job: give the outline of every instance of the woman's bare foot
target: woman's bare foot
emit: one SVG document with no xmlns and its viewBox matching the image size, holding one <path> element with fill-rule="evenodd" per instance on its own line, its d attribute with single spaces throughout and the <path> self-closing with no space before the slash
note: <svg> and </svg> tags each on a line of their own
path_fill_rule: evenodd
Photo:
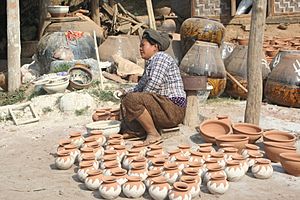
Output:
<svg viewBox="0 0 300 200">
<path fill-rule="evenodd" d="M 144 142 L 144 145 L 147 145 L 145 146 L 159 142 L 162 140 L 162 137 L 157 133 L 153 134 L 147 134 L 147 136 Z"/>
</svg>

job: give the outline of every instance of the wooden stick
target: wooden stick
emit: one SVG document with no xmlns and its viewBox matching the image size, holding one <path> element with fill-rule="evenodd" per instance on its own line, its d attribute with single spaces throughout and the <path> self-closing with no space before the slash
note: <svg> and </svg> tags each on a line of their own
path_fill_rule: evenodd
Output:
<svg viewBox="0 0 300 200">
<path fill-rule="evenodd" d="M 119 14 L 118 17 L 119 18 L 130 22 L 134 24 L 141 24 L 133 19 L 126 17 L 123 16 Z M 149 28 L 147 25 L 143 24 L 142 27 L 145 28 Z"/>
<path fill-rule="evenodd" d="M 150 28 L 156 30 L 156 27 L 154 15 L 153 11 L 152 2 L 151 0 L 146 0 L 147 10 L 149 18 L 150 26 Z"/>
<path fill-rule="evenodd" d="M 248 91 L 243 85 L 242 86 L 240 82 L 233 77 L 230 73 L 226 71 L 226 75 L 235 83 L 246 93 L 248 93 Z"/>
<path fill-rule="evenodd" d="M 96 33 L 94 30 L 93 34 L 94 32 L 94 39 L 96 54 L 98 66 L 100 75 L 101 89 L 102 90 L 104 90 L 103 80 L 102 71 L 100 64 L 99 52 L 98 49 L 96 37 Z"/>
</svg>

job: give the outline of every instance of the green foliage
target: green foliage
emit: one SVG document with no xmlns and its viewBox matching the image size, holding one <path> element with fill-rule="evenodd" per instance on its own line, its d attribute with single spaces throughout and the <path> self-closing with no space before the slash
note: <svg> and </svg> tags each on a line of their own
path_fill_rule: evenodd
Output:
<svg viewBox="0 0 300 200">
<path fill-rule="evenodd" d="M 62 64 L 61 64 L 57 67 L 53 69 L 53 73 L 62 72 L 67 72 L 71 67 L 71 65 L 69 64 L 64 63 Z"/>
<path fill-rule="evenodd" d="M 80 116 L 88 113 L 89 106 L 85 106 L 87 107 L 81 109 L 75 110 L 75 114 L 76 116 Z"/>
<path fill-rule="evenodd" d="M 120 101 L 115 98 L 114 99 L 113 92 L 108 90 L 107 91 L 99 89 L 100 88 L 96 88 L 89 91 L 89 93 L 93 96 L 97 98 L 98 100 L 103 101 L 110 101 L 118 103 Z"/>
<path fill-rule="evenodd" d="M 0 92 L 0 106 L 10 105 L 14 104 L 18 102 L 20 102 L 26 99 L 25 94 L 25 93 L 24 89 L 21 89 L 18 91 L 10 93 L 6 92 Z"/>
</svg>

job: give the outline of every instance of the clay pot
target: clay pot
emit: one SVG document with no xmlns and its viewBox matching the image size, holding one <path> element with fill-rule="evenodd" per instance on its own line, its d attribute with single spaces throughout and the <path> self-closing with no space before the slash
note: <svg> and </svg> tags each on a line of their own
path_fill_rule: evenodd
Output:
<svg viewBox="0 0 300 200">
<path fill-rule="evenodd" d="M 77 148 L 80 148 L 83 143 L 84 143 L 84 139 L 81 134 L 80 132 L 71 132 L 69 135 L 70 141 L 71 139 L 71 144 L 75 145 Z"/>
<path fill-rule="evenodd" d="M 217 165 L 221 167 L 223 167 L 218 163 L 218 159 L 214 158 L 208 158 L 210 159 L 206 159 L 205 162 L 203 166 L 205 170 L 205 173 L 208 169 L 209 168 Z"/>
<path fill-rule="evenodd" d="M 102 157 L 104 153 L 104 148 L 101 146 L 100 146 L 98 142 L 95 141 L 91 143 L 87 146 L 93 148 L 93 151 L 95 155 L 96 160 L 100 160 Z"/>
<path fill-rule="evenodd" d="M 88 172 L 94 170 L 98 170 L 96 169 L 95 169 L 93 165 L 94 163 L 90 161 L 83 161 L 85 162 L 80 162 L 79 166 L 79 170 L 77 171 L 77 175 L 78 179 L 82 182 L 85 182 L 86 177 L 88 176 Z"/>
<path fill-rule="evenodd" d="M 122 190 L 125 196 L 129 198 L 137 198 L 141 197 L 144 193 L 146 189 L 146 188 L 144 184 L 141 180 L 141 178 L 136 176 L 129 176 L 127 177 L 128 181 L 122 186 Z"/>
<path fill-rule="evenodd" d="M 155 158 L 152 162 L 152 164 L 149 168 L 149 170 L 163 170 L 164 166 L 164 163 L 167 161 L 163 158 Z"/>
<path fill-rule="evenodd" d="M 260 152 L 260 148 L 257 146 L 253 144 L 245 144 L 246 148 L 242 150 L 241 155 L 245 158 L 247 158 L 250 151 L 251 152 Z"/>
<path fill-rule="evenodd" d="M 219 120 L 223 122 L 224 122 L 229 125 L 230 128 L 232 124 L 230 117 L 227 115 L 218 115 L 216 116 L 217 120 Z"/>
<path fill-rule="evenodd" d="M 75 145 L 69 144 L 67 145 L 65 145 L 64 148 L 66 151 L 69 151 L 71 157 L 73 157 L 74 161 L 74 162 L 78 161 L 78 157 L 80 154 L 80 150 L 77 149 Z"/>
<path fill-rule="evenodd" d="M 200 189 L 201 181 L 197 181 L 195 177 L 197 176 L 193 176 L 183 175 L 180 179 L 180 181 L 186 183 L 189 187 L 189 191 L 192 197 L 192 198 L 199 197 L 200 193 Z"/>
<path fill-rule="evenodd" d="M 189 158 L 187 156 L 177 155 L 176 158 L 175 162 L 178 166 L 178 169 L 182 170 L 183 168 L 188 167 Z"/>
<path fill-rule="evenodd" d="M 84 156 L 87 155 L 91 155 L 89 156 L 94 155 L 95 155 L 94 153 L 94 149 L 91 147 L 84 147 L 80 149 L 80 154 L 78 156 L 78 161 L 80 162 L 82 161 Z"/>
<path fill-rule="evenodd" d="M 127 182 L 127 177 L 128 179 L 127 172 L 125 169 L 119 168 L 115 168 L 117 169 L 112 169 L 111 172 L 112 176 L 116 178 L 117 182 L 122 186 L 123 184 Z"/>
<path fill-rule="evenodd" d="M 225 159 L 225 154 L 221 152 L 212 152 L 211 155 L 212 156 L 208 159 L 216 159 L 219 165 L 223 167 L 225 167 L 226 164 Z"/>
<path fill-rule="evenodd" d="M 131 163 L 134 158 L 139 156 L 139 154 L 135 153 L 130 153 L 126 155 L 123 160 L 122 165 L 123 168 L 128 170 L 129 168 L 130 163 Z"/>
<path fill-rule="evenodd" d="M 95 138 L 96 142 L 101 146 L 102 146 L 104 145 L 106 141 L 106 137 L 104 136 L 102 131 L 98 130 L 93 130 L 91 131 L 90 132 L 90 137 Z"/>
<path fill-rule="evenodd" d="M 110 112 L 101 113 L 95 112 L 94 112 L 92 116 L 92 119 L 94 122 L 97 121 L 109 120 L 111 117 L 111 116 Z"/>
<path fill-rule="evenodd" d="M 189 149 L 190 151 L 191 146 L 186 144 L 180 144 L 179 146 L 178 144 L 178 149 L 181 150 L 182 154 L 186 156 L 189 156 L 190 154 Z"/>
<path fill-rule="evenodd" d="M 226 161 L 228 160 L 232 160 L 232 156 L 237 155 L 238 149 L 233 147 L 225 147 L 224 149 L 223 147 L 223 152 L 225 155 L 224 157 Z"/>
<path fill-rule="evenodd" d="M 87 172 L 88 175 L 85 180 L 85 186 L 90 190 L 95 190 L 99 189 L 101 182 L 102 184 L 103 175 L 101 171 L 99 170 L 92 170 Z"/>
<path fill-rule="evenodd" d="M 151 170 L 149 171 L 148 172 L 148 176 L 146 180 L 144 182 L 147 188 L 149 189 L 150 185 L 153 183 L 152 179 L 156 177 L 162 176 L 162 170 Z"/>
<path fill-rule="evenodd" d="M 63 170 L 67 170 L 67 169 L 71 168 L 75 161 L 75 157 L 70 155 L 70 151 L 64 150 L 60 150 L 62 151 L 57 152 L 57 158 L 55 160 L 55 166 L 59 169 Z"/>
<path fill-rule="evenodd" d="M 207 186 L 208 190 L 213 194 L 224 194 L 229 188 L 229 184 L 227 180 L 226 181 L 226 176 L 219 174 L 212 176 L 210 181 L 208 181 Z"/>
<path fill-rule="evenodd" d="M 198 172 L 199 173 L 198 169 L 195 169 L 191 167 L 187 167 L 189 168 L 184 168 L 182 171 L 182 176 L 186 175 L 185 176 L 193 177 L 198 184 L 201 184 L 201 177 L 199 177 L 199 176 Z"/>
<path fill-rule="evenodd" d="M 204 142 L 214 143 L 216 142 L 215 137 L 223 135 L 232 134 L 230 126 L 226 123 L 219 120 L 206 120 L 201 123 L 199 128 L 200 130 L 200 134 L 203 138 L 206 141 Z"/>
<path fill-rule="evenodd" d="M 181 155 L 181 150 L 179 149 L 174 149 L 176 150 L 172 150 L 168 151 L 169 157 L 169 161 L 173 162 L 174 161 L 176 160 L 176 155 Z"/>
<path fill-rule="evenodd" d="M 237 155 L 232 156 L 232 160 L 234 160 L 238 161 L 241 165 L 245 173 L 248 171 L 249 167 L 248 163 L 246 159 L 247 158 L 245 158 L 241 155 L 235 154 Z"/>
<path fill-rule="evenodd" d="M 222 143 L 221 142 L 220 147 L 218 150 L 219 152 L 223 152 L 224 154 L 224 148 L 229 147 L 234 147 L 234 145 L 232 144 Z"/>
<path fill-rule="evenodd" d="M 128 172 L 128 175 L 131 176 L 136 176 L 140 177 L 143 182 L 147 177 L 148 175 L 148 171 L 146 167 L 145 168 L 145 164 L 141 163 L 133 163 L 132 165 L 131 163 L 131 168 Z"/>
<path fill-rule="evenodd" d="M 103 177 L 103 182 L 100 186 L 99 188 L 99 192 L 102 197 L 106 199 L 114 199 L 118 197 L 120 195 L 121 191 L 121 187 L 118 183 L 115 178 L 110 176 L 105 176 L 107 177 Z"/>
<path fill-rule="evenodd" d="M 195 162 L 204 163 L 203 154 L 201 152 L 195 151 L 190 151 L 190 155 L 191 153 L 189 160 L 191 162 Z"/>
<path fill-rule="evenodd" d="M 298 153 L 281 153 L 280 156 L 280 162 L 285 171 L 290 174 L 294 176 L 300 176 L 300 154 Z"/>
<path fill-rule="evenodd" d="M 163 176 L 165 177 L 168 183 L 172 185 L 175 182 L 179 179 L 182 174 L 181 170 L 179 169 L 177 164 L 175 163 L 165 163 L 164 166 Z"/>
<path fill-rule="evenodd" d="M 255 164 L 257 159 L 259 159 L 263 157 L 263 154 L 259 152 L 249 152 L 249 157 L 247 158 L 248 166 L 251 167 Z"/>
<path fill-rule="evenodd" d="M 201 179 L 205 171 L 203 164 L 204 163 L 198 162 L 189 162 L 188 165 L 189 163 L 189 167 L 194 169 L 198 171 L 198 175 L 200 179 Z"/>
<path fill-rule="evenodd" d="M 191 200 L 192 198 L 192 197 L 189 191 L 189 187 L 188 184 L 187 184 L 183 182 L 175 182 L 173 186 L 173 189 L 169 192 L 168 196 L 170 200 L 175 200 L 179 199 L 184 200 Z"/>
<path fill-rule="evenodd" d="M 217 136 L 216 138 L 216 142 L 218 146 L 223 143 L 232 144 L 233 144 L 235 148 L 237 148 L 239 153 L 245 148 L 245 144 L 247 144 L 249 140 L 249 137 L 247 136 L 239 135 L 235 134 L 233 135 L 229 135 Z"/>
<path fill-rule="evenodd" d="M 59 143 L 59 145 L 57 149 L 57 152 L 61 150 L 65 150 L 64 147 L 66 145 L 71 144 L 71 140 L 69 139 L 60 139 L 58 143 Z"/>
<path fill-rule="evenodd" d="M 211 152 L 215 152 L 215 150 L 212 146 L 210 147 L 204 147 L 199 149 L 199 150 L 202 154 L 203 159 L 207 159 L 207 158 L 211 157 Z"/>
<path fill-rule="evenodd" d="M 263 133 L 263 139 L 264 141 L 277 142 L 288 145 L 294 145 L 296 141 L 296 136 L 290 133 L 282 131 L 276 130 L 270 130 L 272 131 L 267 131 Z"/>
<path fill-rule="evenodd" d="M 84 143 L 82 144 L 82 148 L 87 147 L 91 146 L 89 144 L 97 141 L 96 140 L 94 137 L 86 137 L 88 138 L 84 138 Z"/>
<path fill-rule="evenodd" d="M 206 183 L 210 180 L 213 175 L 224 175 L 227 179 L 227 176 L 224 170 L 223 171 L 223 167 L 217 164 L 213 164 L 215 165 L 211 165 L 207 166 L 208 171 L 204 174 L 203 182 Z"/>
<path fill-rule="evenodd" d="M 126 147 L 123 145 L 115 145 L 113 146 L 114 150 L 116 150 L 118 156 L 121 161 L 123 158 L 127 153 Z"/>
<path fill-rule="evenodd" d="M 119 134 L 112 134 L 110 135 L 109 135 L 108 139 L 111 140 L 123 140 L 123 138 L 124 140 L 123 135 Z M 122 145 L 124 145 L 123 143 Z"/>
<path fill-rule="evenodd" d="M 142 156 L 137 156 L 139 157 L 134 157 L 129 165 L 129 169 L 133 168 L 132 167 L 132 165 L 136 164 L 140 164 L 144 165 L 147 170 L 148 166 L 147 160 L 146 158 Z"/>
<path fill-rule="evenodd" d="M 169 191 L 171 188 L 171 187 L 167 181 L 165 177 L 161 177 L 161 176 L 152 179 L 153 183 L 152 184 L 149 188 L 149 191 L 148 191 L 151 197 L 155 200 L 165 200 L 168 195 Z"/>
<path fill-rule="evenodd" d="M 243 167 L 242 166 L 239 161 L 235 160 L 230 160 L 232 161 L 227 161 L 227 165 L 224 171 L 225 171 L 228 180 L 234 182 L 238 181 L 245 175 L 245 171 Z"/>
<path fill-rule="evenodd" d="M 105 162 L 105 169 L 103 169 L 103 174 L 106 176 L 112 176 L 112 172 L 118 170 L 122 169 L 120 167 L 120 163 L 119 165 L 118 161 L 114 160 L 112 161 Z"/>
<path fill-rule="evenodd" d="M 198 150 L 205 147 L 212 147 L 213 143 L 200 143 L 202 144 L 198 144 L 199 149 Z"/>
<path fill-rule="evenodd" d="M 236 123 L 232 125 L 234 135 L 235 134 L 237 134 L 247 136 L 249 137 L 249 143 L 255 143 L 261 136 L 261 135 L 263 132 L 262 128 L 259 127 L 253 124 L 247 123 Z"/>
<path fill-rule="evenodd" d="M 271 161 L 276 162 L 280 162 L 280 159 L 279 154 L 282 153 L 294 153 L 296 152 L 296 148 L 294 146 L 282 144 L 283 143 L 271 142 L 263 142 L 264 146 L 264 148 L 266 155 Z"/>
<path fill-rule="evenodd" d="M 256 163 L 252 166 L 251 170 L 253 174 L 256 178 L 263 179 L 267 179 L 271 177 L 273 173 L 273 168 L 271 164 L 271 161 L 267 159 L 264 159 L 260 158 L 262 159 L 257 159 Z"/>
</svg>

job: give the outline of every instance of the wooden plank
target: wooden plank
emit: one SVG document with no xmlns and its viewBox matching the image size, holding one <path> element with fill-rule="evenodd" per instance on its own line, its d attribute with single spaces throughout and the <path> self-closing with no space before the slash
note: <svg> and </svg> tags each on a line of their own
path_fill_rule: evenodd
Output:
<svg viewBox="0 0 300 200">
<path fill-rule="evenodd" d="M 237 10 L 236 5 L 236 0 L 231 0 L 231 16 L 235 16 L 236 12 L 236 8 Z"/>
<path fill-rule="evenodd" d="M 275 7 L 274 4 L 274 0 L 268 0 L 268 16 L 273 16 L 274 14 Z"/>
<path fill-rule="evenodd" d="M 102 6 L 103 9 L 112 17 L 113 17 L 113 9 L 106 3 L 105 2 Z"/>
<path fill-rule="evenodd" d="M 248 91 L 246 108 L 245 113 L 245 122 L 254 124 L 258 125 L 260 120 L 261 104 L 263 92 L 262 83 L 262 76 L 261 61 L 262 57 L 261 57 L 263 49 L 264 33 L 265 24 L 266 16 L 266 12 L 267 2 L 264 0 L 258 0 L 253 2 L 251 23 L 251 27 L 249 39 L 249 43 L 247 61 L 247 73 Z"/>
<path fill-rule="evenodd" d="M 151 0 L 146 0 L 147 11 L 148 13 L 150 28 L 156 30 L 155 18 L 154 16 L 152 2 Z"/>
<path fill-rule="evenodd" d="M 91 5 L 91 17 L 94 22 L 98 25 L 101 26 L 100 18 L 99 7 L 99 0 L 92 0 L 90 1 Z"/>
<path fill-rule="evenodd" d="M 194 127 L 198 125 L 199 121 L 198 115 L 199 107 L 199 103 L 197 95 L 197 91 L 186 91 L 187 97 L 187 104 L 184 121 L 184 125 L 186 125 L 194 128 Z"/>
</svg>

